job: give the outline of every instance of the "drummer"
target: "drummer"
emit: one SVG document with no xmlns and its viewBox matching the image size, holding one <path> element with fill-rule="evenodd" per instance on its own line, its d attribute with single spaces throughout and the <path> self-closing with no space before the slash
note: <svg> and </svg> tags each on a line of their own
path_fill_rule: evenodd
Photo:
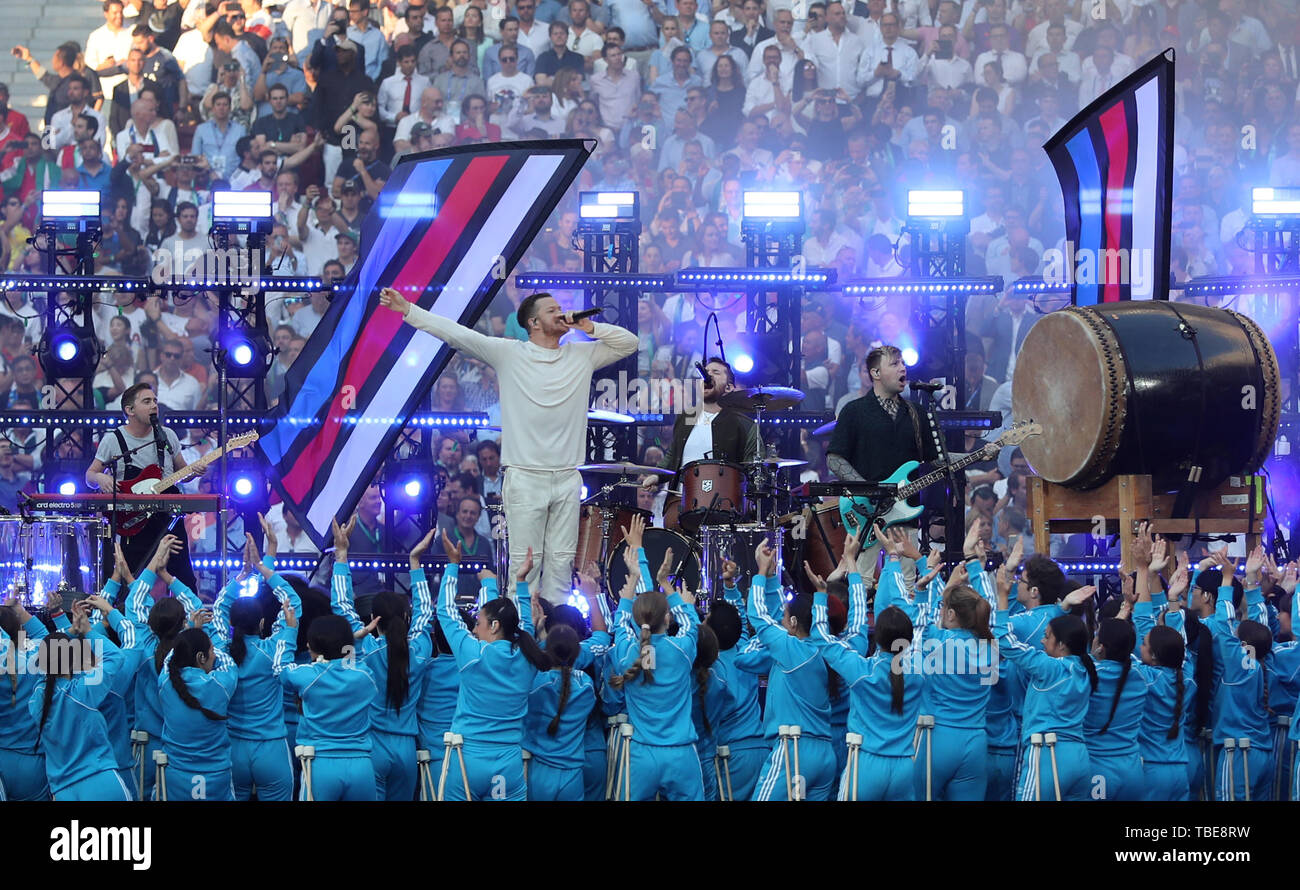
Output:
<svg viewBox="0 0 1300 890">
<path fill-rule="evenodd" d="M 704 377 L 700 382 L 699 409 L 691 414 L 684 413 L 676 416 L 670 449 L 658 466 L 665 474 L 649 474 L 642 479 L 643 488 L 652 489 L 671 474 L 674 478 L 683 467 L 695 461 L 708 460 L 744 463 L 758 460 L 758 431 L 754 421 L 735 410 L 721 407 L 719 399 L 736 389 L 735 374 L 729 364 L 720 358 L 710 358 L 703 366 Z"/>
</svg>

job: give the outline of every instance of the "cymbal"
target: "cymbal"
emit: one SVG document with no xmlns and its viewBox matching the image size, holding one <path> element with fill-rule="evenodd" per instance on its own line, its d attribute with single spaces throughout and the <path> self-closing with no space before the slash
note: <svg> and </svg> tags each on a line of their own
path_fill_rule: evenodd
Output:
<svg viewBox="0 0 1300 890">
<path fill-rule="evenodd" d="M 603 409 L 590 409 L 587 413 L 587 420 L 592 421 L 622 424 L 630 424 L 635 422 L 635 418 L 630 415 Z"/>
<path fill-rule="evenodd" d="M 811 436 L 816 437 L 830 435 L 834 430 L 838 421 L 836 419 L 817 428 L 810 433 Z"/>
<path fill-rule="evenodd" d="M 788 410 L 796 407 L 805 399 L 805 394 L 800 390 L 788 387 L 770 386 L 759 386 L 746 389 L 739 389 L 724 395 L 719 400 L 719 404 L 724 407 L 745 411 L 757 410 L 774 411 Z"/>
<path fill-rule="evenodd" d="M 623 475 L 635 475 L 656 474 L 660 472 L 658 468 L 639 465 L 628 462 L 612 462 L 610 463 L 597 463 L 582 465 L 577 468 L 580 472 L 589 473 Z"/>
<path fill-rule="evenodd" d="M 766 458 L 758 460 L 746 462 L 745 466 L 751 466 L 764 465 L 781 469 L 790 469 L 808 466 L 808 461 L 799 459 L 778 458 Z"/>
</svg>

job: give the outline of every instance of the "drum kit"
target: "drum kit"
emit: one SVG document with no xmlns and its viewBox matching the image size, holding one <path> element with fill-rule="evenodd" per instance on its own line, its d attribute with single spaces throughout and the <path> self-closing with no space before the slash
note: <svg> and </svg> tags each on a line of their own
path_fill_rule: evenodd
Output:
<svg viewBox="0 0 1300 890">
<path fill-rule="evenodd" d="M 102 587 L 102 558 L 110 537 L 108 520 L 101 518 L 9 516 L 0 516 L 0 599 L 16 598 L 28 609 L 34 611 L 44 606 L 50 593 L 57 592 L 69 603 L 72 597 L 98 592 Z"/>
</svg>

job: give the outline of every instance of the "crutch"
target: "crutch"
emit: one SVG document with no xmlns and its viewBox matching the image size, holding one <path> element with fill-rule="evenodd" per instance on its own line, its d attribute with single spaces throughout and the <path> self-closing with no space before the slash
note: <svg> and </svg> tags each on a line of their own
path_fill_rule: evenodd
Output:
<svg viewBox="0 0 1300 890">
<path fill-rule="evenodd" d="M 1043 733 L 1032 733 L 1030 738 L 1032 763 L 1027 781 L 1031 779 L 1034 783 L 1034 797 L 1035 801 L 1041 801 L 1041 785 L 1040 781 L 1041 759 L 1041 754 L 1044 738 Z"/>
<path fill-rule="evenodd" d="M 925 762 L 926 786 L 926 801 L 932 801 L 932 734 L 935 727 L 935 718 L 931 715 L 918 715 L 917 728 L 914 737 L 914 759 L 919 753 L 919 744 L 921 736 L 924 735 L 926 756 Z"/>
<path fill-rule="evenodd" d="M 849 800 L 858 801 L 858 761 L 860 749 L 863 742 L 862 734 L 852 733 L 846 733 L 846 739 L 848 750 L 847 768 L 850 784 Z"/>
<path fill-rule="evenodd" d="M 420 786 L 419 795 L 420 802 L 437 801 L 437 795 L 432 776 L 431 767 L 431 752 L 427 749 L 417 749 L 417 760 Z"/>
<path fill-rule="evenodd" d="M 1236 740 L 1232 738 L 1228 738 L 1224 740 L 1224 753 L 1227 758 L 1227 799 L 1231 802 L 1235 801 L 1235 782 L 1233 766 L 1233 762 L 1235 758 Z"/>
<path fill-rule="evenodd" d="M 1251 743 L 1249 738 L 1242 738 L 1237 740 L 1237 745 L 1242 754 L 1243 762 L 1244 797 L 1246 803 L 1251 801 L 1251 786 L 1249 768 L 1249 752 L 1251 748 Z"/>
<path fill-rule="evenodd" d="M 1207 728 L 1200 730 L 1198 742 L 1203 766 L 1202 771 L 1202 785 L 1201 796 L 1204 801 L 1211 801 L 1215 800 L 1214 789 L 1214 782 L 1212 777 L 1214 773 L 1212 731 Z"/>
<path fill-rule="evenodd" d="M 132 730 L 129 735 L 132 744 L 133 772 L 135 776 L 137 787 L 137 799 L 144 800 L 145 774 L 145 753 L 147 749 L 149 737 L 148 732 L 141 730 Z"/>
<path fill-rule="evenodd" d="M 796 800 L 804 800 L 806 796 L 806 783 L 802 775 L 800 767 L 799 742 L 801 735 L 801 726 L 792 724 L 789 728 L 789 733 L 793 748 L 794 766 L 795 794 L 789 799 Z"/>
<path fill-rule="evenodd" d="M 1055 747 L 1057 740 L 1057 734 L 1052 732 L 1044 733 L 1044 741 L 1049 750 L 1053 773 L 1054 789 L 1056 801 L 1060 802 L 1062 799 L 1059 780 L 1059 775 Z"/>
<path fill-rule="evenodd" d="M 793 800 L 793 785 L 790 766 L 790 741 L 791 727 L 788 725 L 780 725 L 778 729 L 779 742 L 782 748 L 782 757 L 784 765 L 787 788 L 787 800 Z"/>
<path fill-rule="evenodd" d="M 723 801 L 734 801 L 729 761 L 730 755 L 729 745 L 717 745 L 714 761 L 715 774 L 718 778 L 719 799 Z M 725 793 L 723 789 L 723 783 L 722 779 L 725 775 Z"/>
<path fill-rule="evenodd" d="M 453 750 L 457 755 L 464 785 L 466 802 L 471 800 L 470 786 L 468 779 L 463 750 L 464 739 L 462 735 L 449 731 L 444 734 L 445 750 L 443 763 L 438 786 L 438 800 L 445 801 L 445 787 Z"/>
<path fill-rule="evenodd" d="M 293 752 L 301 764 L 302 785 L 305 801 L 314 803 L 314 792 L 312 782 L 312 764 L 315 754 L 314 746 L 304 745 L 296 745 Z"/>
<path fill-rule="evenodd" d="M 521 749 L 523 775 L 526 793 L 529 787 L 529 774 L 530 762 L 532 758 L 532 753 L 525 749 Z"/>
<path fill-rule="evenodd" d="M 623 792 L 625 801 L 630 801 L 630 742 L 633 736 L 633 726 L 625 720 L 619 724 L 618 774 L 616 778 L 614 799 L 617 800 L 619 791 Z"/>
<path fill-rule="evenodd" d="M 627 714 L 618 714 L 607 719 L 607 775 L 605 799 L 610 800 L 614 799 L 616 787 L 616 778 L 620 764 L 620 750 L 621 738 L 619 726 L 627 722 Z"/>
<path fill-rule="evenodd" d="M 153 758 L 155 762 L 155 797 L 157 801 L 167 802 L 167 789 L 166 784 L 165 769 L 168 764 L 168 757 L 166 752 L 162 750 L 155 750 L 153 753 Z"/>
<path fill-rule="evenodd" d="M 1274 759 L 1273 800 L 1282 801 L 1289 799 L 1289 785 L 1284 785 L 1283 776 L 1290 761 L 1284 760 L 1287 752 L 1287 740 L 1291 723 L 1291 717 L 1278 714 L 1276 731 L 1278 735 L 1274 745 Z"/>
</svg>

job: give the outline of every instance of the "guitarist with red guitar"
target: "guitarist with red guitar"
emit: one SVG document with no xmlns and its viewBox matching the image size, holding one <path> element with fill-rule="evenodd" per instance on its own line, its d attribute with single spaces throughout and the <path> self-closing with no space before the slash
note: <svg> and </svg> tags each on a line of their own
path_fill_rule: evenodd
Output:
<svg viewBox="0 0 1300 890">
<path fill-rule="evenodd" d="M 128 422 L 102 436 L 95 457 L 84 475 L 89 486 L 102 491 L 172 493 L 179 491 L 175 486 L 155 491 L 144 487 L 187 467 L 176 432 L 158 423 L 158 400 L 155 391 L 146 383 L 137 383 L 124 391 L 120 404 Z M 119 539 L 127 563 L 138 574 L 165 534 L 173 534 L 180 540 L 180 549 L 171 556 L 166 570 L 195 591 L 198 586 L 190 560 L 188 541 L 182 517 L 164 513 L 155 513 L 142 518 L 128 516 L 120 518 Z M 206 472 L 206 466 L 201 466 L 196 476 Z M 111 465 L 112 473 L 106 471 Z"/>
</svg>

